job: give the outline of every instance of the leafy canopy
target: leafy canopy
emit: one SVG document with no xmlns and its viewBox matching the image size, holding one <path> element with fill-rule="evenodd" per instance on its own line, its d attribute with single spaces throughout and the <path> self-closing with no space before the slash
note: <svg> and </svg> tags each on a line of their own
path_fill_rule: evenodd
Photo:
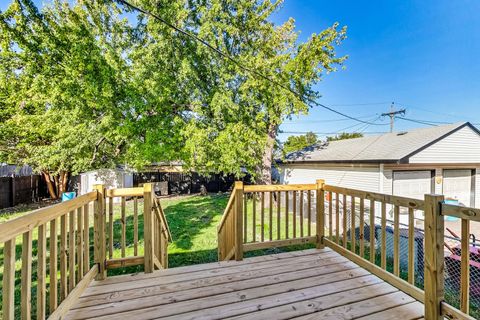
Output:
<svg viewBox="0 0 480 320">
<path fill-rule="evenodd" d="M 335 47 L 345 38 L 346 29 L 336 23 L 300 44 L 293 18 L 280 25 L 274 25 L 269 18 L 282 6 L 282 1 L 258 0 L 193 0 L 171 1 L 131 0 L 137 5 L 162 17 L 171 23 L 196 34 L 244 65 L 265 75 L 290 90 L 283 89 L 266 79 L 254 75 L 220 56 L 202 44 L 170 28 L 159 21 L 109 1 L 95 0 L 52 1 L 39 11 L 31 0 L 13 0 L 8 10 L 0 14 L 0 161 L 31 165 L 38 171 L 59 172 L 63 170 L 76 172 L 123 163 L 140 168 L 152 162 L 182 160 L 186 167 L 205 173 L 234 173 L 241 176 L 244 169 L 254 172 L 273 148 L 272 142 L 282 121 L 294 114 L 308 113 L 309 106 L 305 101 L 320 97 L 312 86 L 343 63 L 346 57 L 336 57 Z"/>
</svg>

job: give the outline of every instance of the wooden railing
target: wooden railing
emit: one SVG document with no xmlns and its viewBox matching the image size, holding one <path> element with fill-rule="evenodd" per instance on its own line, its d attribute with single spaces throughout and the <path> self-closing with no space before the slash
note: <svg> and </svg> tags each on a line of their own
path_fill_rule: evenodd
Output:
<svg viewBox="0 0 480 320">
<path fill-rule="evenodd" d="M 327 246 L 389 283 L 425 304 L 425 319 L 474 319 L 468 315 L 469 298 L 469 255 L 462 255 L 461 286 L 461 306 L 459 310 L 445 302 L 444 289 L 444 215 L 451 215 L 462 219 L 462 252 L 469 252 L 469 220 L 480 221 L 480 209 L 467 208 L 443 204 L 443 196 L 426 194 L 424 200 L 415 199 L 326 185 L 320 180 L 315 184 L 291 185 L 243 186 L 242 182 L 236 184 L 218 229 L 219 260 L 242 259 L 245 251 L 307 243 L 315 243 L 318 249 Z M 392 243 L 392 250 L 388 248 L 387 243 Z M 401 222 L 403 216 L 405 221 Z"/>
<path fill-rule="evenodd" d="M 297 185 L 248 185 L 244 186 L 242 182 L 236 182 L 218 229 L 219 260 L 228 260 L 232 259 L 241 260 L 244 252 L 269 248 L 311 243 L 316 243 L 319 248 L 323 246 L 322 242 L 316 240 L 323 238 L 324 223 L 321 211 L 323 207 L 314 205 L 323 201 L 320 193 L 323 185 L 323 180 L 318 180 L 317 184 Z"/>
<path fill-rule="evenodd" d="M 167 268 L 167 251 L 168 242 L 171 238 L 165 216 L 158 200 L 153 193 L 151 184 L 147 184 L 142 188 L 117 189 L 107 190 L 101 185 L 95 186 L 95 190 L 72 200 L 37 210 L 15 219 L 0 224 L 0 244 L 3 244 L 3 265 L 1 299 L 3 319 L 30 319 L 35 316 L 39 319 L 61 319 L 93 279 L 103 280 L 107 275 L 107 269 L 143 264 L 145 272 L 151 272 L 156 268 Z M 126 234 L 127 230 L 126 199 L 133 197 L 134 254 L 130 257 L 126 256 L 127 240 Z M 114 200 L 117 196 L 120 200 L 120 235 L 121 258 L 114 258 Z M 139 230 L 138 197 L 143 197 L 144 237 L 144 255 L 140 257 L 138 236 Z M 107 203 L 109 207 L 108 221 L 106 211 Z M 36 292 L 36 298 L 32 300 L 32 292 Z"/>
</svg>

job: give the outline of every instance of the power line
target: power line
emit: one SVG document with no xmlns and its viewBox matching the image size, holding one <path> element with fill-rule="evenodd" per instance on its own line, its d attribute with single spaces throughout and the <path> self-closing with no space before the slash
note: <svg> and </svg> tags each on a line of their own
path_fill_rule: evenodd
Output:
<svg viewBox="0 0 480 320">
<path fill-rule="evenodd" d="M 340 133 L 338 132 L 325 132 L 307 131 L 281 131 L 278 133 L 283 134 L 306 134 L 311 132 L 312 133 L 319 135 L 334 135 Z M 384 131 L 380 131 L 378 132 L 366 132 L 363 134 L 385 134 L 390 132 Z M 344 133 L 350 134 L 359 133 L 354 131 L 355 132 L 346 132 Z"/>
<path fill-rule="evenodd" d="M 362 106 L 379 105 L 384 105 L 390 103 L 390 101 L 386 101 L 388 102 L 382 102 L 364 103 L 359 103 L 341 104 L 330 104 L 330 106 Z"/>
<path fill-rule="evenodd" d="M 381 114 L 382 117 L 387 116 L 391 117 L 390 118 L 390 132 L 393 132 L 394 126 L 394 122 L 395 116 L 399 114 L 404 115 L 405 115 L 406 110 L 405 109 L 395 110 L 394 103 L 395 102 L 392 102 L 390 110 L 390 112 L 384 113 Z"/>
<path fill-rule="evenodd" d="M 258 76 L 292 93 L 299 101 L 308 105 L 303 99 L 301 95 L 292 89 L 274 80 L 255 70 L 245 66 L 226 53 L 215 47 L 205 40 L 192 33 L 186 31 L 181 28 L 174 25 L 156 14 L 134 5 L 125 0 L 114 0 L 136 11 L 152 17 L 178 32 L 199 42 L 215 52 L 223 58 L 233 63 L 242 70 Z M 312 104 L 323 108 L 346 118 L 359 122 L 371 125 L 384 125 L 386 124 L 371 123 L 354 117 L 336 110 L 307 97 L 304 98 Z"/>
<path fill-rule="evenodd" d="M 438 124 L 436 124 L 426 121 L 414 119 L 412 119 L 401 117 L 396 117 L 396 119 L 400 119 L 402 120 L 411 122 L 416 123 L 428 125 L 433 126 L 438 126 Z"/>
<path fill-rule="evenodd" d="M 292 122 L 292 120 L 285 122 L 283 122 L 283 124 L 287 124 L 306 123 L 320 123 L 329 122 L 333 122 L 352 121 L 349 119 L 342 118 L 340 119 L 336 118 L 338 119 L 333 119 L 315 120 L 310 120 L 302 121 L 299 119 L 298 118 L 299 121 L 293 120 Z M 367 116 L 362 116 L 356 118 L 361 119 L 371 118 L 377 115 L 369 115 Z"/>
</svg>

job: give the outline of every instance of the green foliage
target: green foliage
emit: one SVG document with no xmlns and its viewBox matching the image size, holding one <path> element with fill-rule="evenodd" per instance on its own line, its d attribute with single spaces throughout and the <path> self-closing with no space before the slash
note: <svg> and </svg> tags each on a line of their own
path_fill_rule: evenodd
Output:
<svg viewBox="0 0 480 320">
<path fill-rule="evenodd" d="M 361 133 L 348 133 L 344 132 L 335 136 L 329 136 L 327 137 L 327 141 L 335 141 L 349 139 L 359 138 L 363 137 L 363 134 Z"/>
<path fill-rule="evenodd" d="M 301 150 L 307 147 L 315 144 L 319 141 L 317 135 L 312 132 L 309 132 L 304 135 L 294 136 L 289 136 L 283 145 L 283 150 L 284 154 L 288 154 L 288 153 Z"/>
<path fill-rule="evenodd" d="M 256 0 L 208 0 L 156 1 L 138 0 L 134 3 L 162 17 L 173 24 L 193 32 L 244 65 L 299 93 L 298 96 L 242 69 L 201 44 L 154 19 L 109 1 L 95 0 L 51 1 L 39 11 L 31 0 L 14 0 L 9 8 L 0 15 L 1 36 L 0 41 L 0 161 L 31 165 L 35 170 L 56 174 L 63 171 L 78 172 L 122 163 L 139 168 L 152 162 L 182 160 L 186 167 L 202 173 L 231 173 L 242 175 L 245 169 L 252 173 L 267 159 L 271 158 L 272 142 L 282 121 L 293 114 L 308 113 L 309 107 L 304 101 L 319 97 L 313 86 L 326 74 L 334 71 L 347 57 L 336 57 L 335 47 L 345 38 L 345 30 L 336 23 L 300 44 L 293 18 L 278 26 L 271 23 L 271 15 L 281 8 L 282 1 Z"/>
<path fill-rule="evenodd" d="M 56 174 L 62 171 L 80 172 L 94 167 L 114 165 L 116 151 L 122 140 L 120 123 L 127 106 L 123 105 L 128 91 L 123 84 L 127 76 L 127 64 L 123 58 L 128 30 L 126 23 L 114 18 L 119 10 L 87 1 L 79 1 L 71 5 L 60 1 L 54 1 L 40 12 L 30 0 L 15 0 L 0 17 L 1 38 L 0 65 L 0 119 L 0 161 L 30 165 L 36 170 Z M 107 37 L 107 31 L 112 35 Z"/>
</svg>

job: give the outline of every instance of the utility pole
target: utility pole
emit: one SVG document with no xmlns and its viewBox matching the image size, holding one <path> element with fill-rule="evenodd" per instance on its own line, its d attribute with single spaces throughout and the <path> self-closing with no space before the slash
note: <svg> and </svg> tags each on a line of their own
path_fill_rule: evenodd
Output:
<svg viewBox="0 0 480 320">
<path fill-rule="evenodd" d="M 395 110 L 394 102 L 392 102 L 390 110 L 390 112 L 380 114 L 382 115 L 380 116 L 389 116 L 390 118 L 390 131 L 392 134 L 394 127 L 394 123 L 395 115 L 399 114 L 401 115 L 405 115 L 406 110 L 405 109 Z"/>
</svg>

